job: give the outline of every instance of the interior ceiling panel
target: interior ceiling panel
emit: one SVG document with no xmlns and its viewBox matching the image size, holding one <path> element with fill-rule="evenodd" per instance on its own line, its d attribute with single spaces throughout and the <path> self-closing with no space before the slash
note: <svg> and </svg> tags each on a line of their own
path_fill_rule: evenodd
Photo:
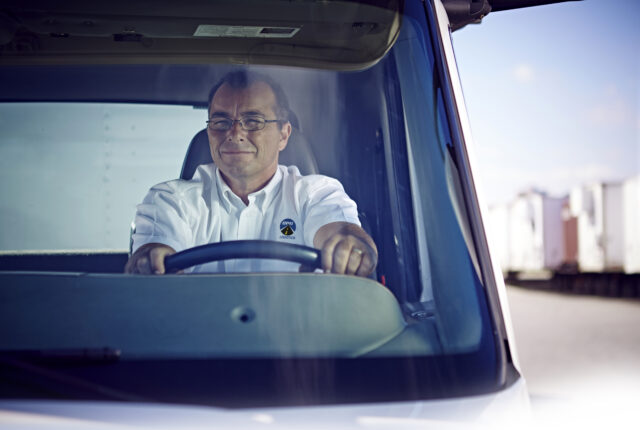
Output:
<svg viewBox="0 0 640 430">
<path fill-rule="evenodd" d="M 112 0 L 107 2 L 65 1 L 15 1 L 4 1 L 0 9 L 0 64 L 139 64 L 165 62 L 184 63 L 207 63 L 214 62 L 278 64 L 343 69 L 359 69 L 374 64 L 389 50 L 399 32 L 403 0 L 353 1 L 226 0 L 213 2 L 204 0 L 166 1 L 134 1 Z"/>
</svg>

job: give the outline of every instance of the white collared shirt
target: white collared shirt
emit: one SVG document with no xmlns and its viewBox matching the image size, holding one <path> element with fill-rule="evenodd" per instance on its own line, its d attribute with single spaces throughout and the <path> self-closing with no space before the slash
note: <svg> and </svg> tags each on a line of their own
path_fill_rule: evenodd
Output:
<svg viewBox="0 0 640 430">
<path fill-rule="evenodd" d="M 247 206 L 229 187 L 214 164 L 198 166 L 192 180 L 173 180 L 156 185 L 150 189 L 142 204 L 138 205 L 135 219 L 136 231 L 133 237 L 133 253 L 142 245 L 153 242 L 165 244 L 178 251 L 205 244 L 236 240 L 268 240 L 312 246 L 314 237 L 319 228 L 328 223 L 342 221 L 360 225 L 355 202 L 348 197 L 339 181 L 323 175 L 302 176 L 297 167 L 279 165 L 275 174 L 265 187 L 249 195 Z M 300 264 L 276 260 L 241 259 L 213 262 L 197 266 L 187 272 L 254 272 L 297 271 Z"/>
</svg>

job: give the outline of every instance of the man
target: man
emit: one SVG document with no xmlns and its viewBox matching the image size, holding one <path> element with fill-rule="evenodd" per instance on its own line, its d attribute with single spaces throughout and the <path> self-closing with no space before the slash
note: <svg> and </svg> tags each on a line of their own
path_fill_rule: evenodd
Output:
<svg viewBox="0 0 640 430">
<path fill-rule="evenodd" d="M 278 166 L 278 154 L 286 147 L 292 128 L 288 118 L 288 103 L 282 89 L 267 76 L 241 71 L 228 73 L 213 89 L 209 98 L 208 140 L 214 164 L 199 166 L 192 180 L 174 180 L 157 185 L 151 189 L 136 212 L 136 232 L 133 237 L 133 253 L 125 268 L 125 273 L 165 274 L 164 258 L 180 250 L 213 242 L 247 239 L 278 240 L 312 246 L 321 250 L 322 268 L 325 272 L 368 276 L 377 265 L 377 249 L 371 237 L 360 227 L 355 203 L 346 195 L 341 184 L 334 179 L 319 175 L 301 176 L 297 167 Z M 191 270 L 198 272 L 287 271 L 298 269 L 292 263 L 269 260 L 233 260 L 204 264 Z"/>
</svg>

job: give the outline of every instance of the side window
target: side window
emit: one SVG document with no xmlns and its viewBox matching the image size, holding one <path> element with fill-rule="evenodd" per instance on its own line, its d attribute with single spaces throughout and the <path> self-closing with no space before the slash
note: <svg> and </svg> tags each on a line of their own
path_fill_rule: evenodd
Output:
<svg viewBox="0 0 640 430">
<path fill-rule="evenodd" d="M 1 225 L 0 250 L 34 250 L 127 249 L 129 228 L 136 207 L 152 184 L 178 177 L 187 146 L 192 136 L 205 125 L 206 112 L 183 106 L 140 105 L 104 103 L 4 103 L 0 105 L 0 221 Z"/>
</svg>

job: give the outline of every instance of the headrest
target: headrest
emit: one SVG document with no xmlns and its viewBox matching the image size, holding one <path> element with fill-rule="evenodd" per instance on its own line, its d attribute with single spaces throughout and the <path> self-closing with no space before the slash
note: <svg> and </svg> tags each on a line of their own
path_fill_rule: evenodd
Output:
<svg viewBox="0 0 640 430">
<path fill-rule="evenodd" d="M 292 132 L 286 147 L 279 155 L 279 164 L 288 166 L 293 165 L 297 166 L 300 171 L 303 175 L 318 174 L 318 169 L 317 164 L 308 141 L 301 134 L 297 126 L 297 121 L 291 121 L 292 125 Z M 191 141 L 185 157 L 180 176 L 181 179 L 191 179 L 196 170 L 199 165 L 213 162 L 210 151 L 206 128 L 196 134 Z"/>
</svg>

